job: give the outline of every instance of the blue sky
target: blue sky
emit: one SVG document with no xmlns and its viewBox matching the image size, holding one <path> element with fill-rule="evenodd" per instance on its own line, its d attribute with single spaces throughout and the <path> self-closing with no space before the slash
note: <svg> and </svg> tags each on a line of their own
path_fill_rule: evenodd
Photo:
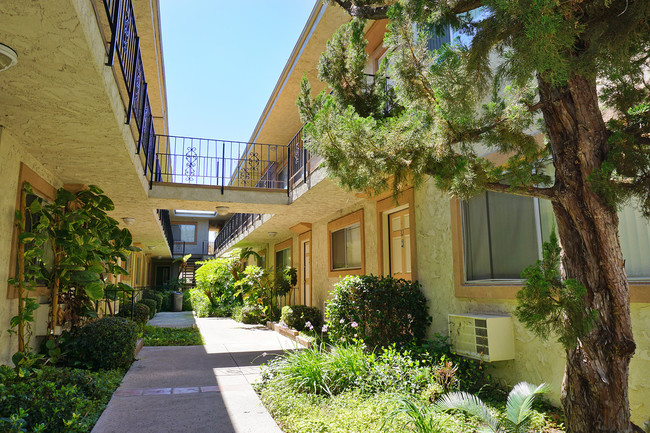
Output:
<svg viewBox="0 0 650 433">
<path fill-rule="evenodd" d="M 163 49 L 165 66 L 170 134 L 230 140 L 247 141 L 304 26 L 315 1 L 307 0 L 160 0 L 161 12 Z"/>
</svg>

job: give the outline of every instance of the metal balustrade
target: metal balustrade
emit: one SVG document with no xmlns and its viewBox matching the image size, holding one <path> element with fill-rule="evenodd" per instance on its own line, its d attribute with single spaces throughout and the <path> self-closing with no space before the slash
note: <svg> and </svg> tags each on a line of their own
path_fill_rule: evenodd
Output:
<svg viewBox="0 0 650 433">
<path fill-rule="evenodd" d="M 228 220 L 217 236 L 214 242 L 214 249 L 215 255 L 219 255 L 230 243 L 243 234 L 245 230 L 252 226 L 257 221 L 261 221 L 263 214 L 236 213 Z"/>
<path fill-rule="evenodd" d="M 145 174 L 154 172 L 155 164 L 155 133 L 152 114 L 148 94 L 148 88 L 145 76 L 140 47 L 140 39 L 138 34 L 131 0 L 103 0 L 111 32 L 107 51 L 108 57 L 107 66 L 113 66 L 117 57 L 127 94 L 126 109 L 126 124 L 130 123 L 133 116 L 138 134 L 137 141 L 136 153 L 140 155 Z"/>
</svg>

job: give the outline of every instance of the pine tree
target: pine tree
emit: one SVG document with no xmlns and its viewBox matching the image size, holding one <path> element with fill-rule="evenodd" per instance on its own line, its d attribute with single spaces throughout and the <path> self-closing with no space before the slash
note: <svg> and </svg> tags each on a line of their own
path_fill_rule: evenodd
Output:
<svg viewBox="0 0 650 433">
<path fill-rule="evenodd" d="M 332 90 L 312 98 L 306 79 L 298 103 L 310 149 L 324 157 L 331 173 L 347 188 L 375 192 L 433 178 L 439 188 L 464 199 L 486 190 L 548 199 L 552 203 L 562 250 L 562 278 L 575 280 L 585 288 L 585 312 L 598 312 L 590 331 L 568 349 L 562 396 L 569 432 L 631 432 L 635 427 L 631 424 L 628 397 L 628 366 L 636 348 L 631 329 L 629 287 L 618 237 L 617 208 L 630 199 L 636 200 L 647 218 L 650 214 L 650 84 L 648 62 L 650 55 L 650 1 L 644 0 L 334 0 L 354 17 L 332 37 L 319 63 L 319 76 Z M 363 34 L 366 19 L 389 19 L 384 45 L 388 47 L 387 60 L 374 78 L 363 74 L 367 59 Z M 450 26 L 473 38 L 470 45 L 452 44 L 434 52 L 427 49 L 426 40 Z M 494 150 L 508 156 L 507 164 L 497 165 L 481 156 Z M 545 165 L 553 163 L 554 179 L 546 176 Z"/>
</svg>

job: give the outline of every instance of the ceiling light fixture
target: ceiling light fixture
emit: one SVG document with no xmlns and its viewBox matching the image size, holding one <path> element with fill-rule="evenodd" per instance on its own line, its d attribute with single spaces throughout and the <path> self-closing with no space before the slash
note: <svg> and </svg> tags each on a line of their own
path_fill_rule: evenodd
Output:
<svg viewBox="0 0 650 433">
<path fill-rule="evenodd" d="M 229 207 L 227 206 L 217 206 L 216 209 L 219 215 L 225 215 L 229 213 Z"/>
<path fill-rule="evenodd" d="M 268 236 L 273 237 L 275 237 L 277 234 L 277 232 L 273 232 L 272 231 L 268 232 Z"/>
<path fill-rule="evenodd" d="M 18 61 L 17 54 L 14 50 L 4 44 L 0 44 L 0 72 L 5 70 L 17 64 Z"/>
<path fill-rule="evenodd" d="M 135 222 L 135 218 L 131 217 L 124 217 L 122 219 L 125 224 L 126 225 L 130 225 L 134 223 Z"/>
</svg>

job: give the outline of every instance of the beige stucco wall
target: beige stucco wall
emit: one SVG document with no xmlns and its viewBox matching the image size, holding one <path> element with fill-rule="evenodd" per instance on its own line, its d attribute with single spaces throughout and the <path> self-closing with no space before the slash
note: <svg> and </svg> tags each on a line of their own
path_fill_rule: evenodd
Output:
<svg viewBox="0 0 650 433">
<path fill-rule="evenodd" d="M 437 333 L 448 335 L 447 313 L 510 313 L 516 304 L 514 300 L 484 300 L 456 298 L 454 291 L 451 222 L 449 197 L 436 189 L 430 179 L 415 193 L 416 211 L 417 253 L 419 280 L 429 301 L 429 306 L 433 321 L 429 331 L 430 337 Z M 531 334 L 518 321 L 513 320 L 515 331 L 515 360 L 495 362 L 490 374 L 510 386 L 524 380 L 534 383 L 547 382 L 552 388 L 549 398 L 558 406 L 564 368 L 564 352 L 556 341 L 543 341 Z M 638 424 L 642 424 L 650 418 L 650 376 L 648 372 L 650 365 L 650 304 L 633 304 L 631 310 L 637 350 L 630 367 L 629 394 L 633 420 Z"/>
<path fill-rule="evenodd" d="M 8 333 L 10 318 L 17 314 L 17 299 L 8 299 L 8 287 L 7 282 L 10 270 L 10 260 L 12 249 L 12 241 L 20 165 L 21 161 L 56 188 L 62 186 L 60 180 L 53 176 L 28 154 L 18 140 L 8 130 L 4 130 L 0 127 L 0 253 L 0 364 L 10 364 L 11 355 L 17 351 L 17 337 Z M 38 302 L 46 302 L 43 298 Z"/>
</svg>

